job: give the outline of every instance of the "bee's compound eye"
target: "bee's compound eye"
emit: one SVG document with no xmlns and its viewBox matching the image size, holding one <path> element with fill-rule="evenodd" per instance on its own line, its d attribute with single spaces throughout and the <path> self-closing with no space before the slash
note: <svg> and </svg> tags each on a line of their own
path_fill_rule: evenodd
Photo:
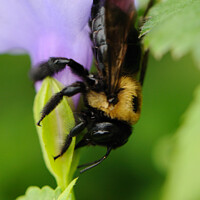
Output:
<svg viewBox="0 0 200 200">
<path fill-rule="evenodd" d="M 100 123 L 95 124 L 95 126 L 91 129 L 90 133 L 90 137 L 94 140 L 99 141 L 107 140 L 113 137 L 114 133 L 112 129 L 112 124 L 111 124 L 107 122 L 104 122 Z"/>
<path fill-rule="evenodd" d="M 96 130 L 98 131 L 93 131 L 91 135 L 93 135 L 91 136 L 97 139 L 99 138 L 100 139 L 104 139 L 112 137 L 113 134 L 111 134 L 113 133 L 105 130 Z"/>
<path fill-rule="evenodd" d="M 130 125 L 122 121 L 116 120 L 111 121 L 113 122 L 99 122 L 95 124 L 94 125 L 88 132 L 87 138 L 88 136 L 89 140 L 90 138 L 91 144 L 103 146 L 111 146 L 114 148 L 116 148 L 122 145 L 126 142 L 132 131 L 132 129 Z"/>
</svg>

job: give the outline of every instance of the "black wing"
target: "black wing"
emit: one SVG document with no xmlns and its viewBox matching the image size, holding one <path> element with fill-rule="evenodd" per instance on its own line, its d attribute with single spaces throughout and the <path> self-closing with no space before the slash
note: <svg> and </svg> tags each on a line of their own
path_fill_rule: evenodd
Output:
<svg viewBox="0 0 200 200">
<path fill-rule="evenodd" d="M 124 58 L 126 57 L 127 49 L 127 41 L 130 29 L 135 13 L 134 5 L 132 0 L 94 0 L 91 15 L 92 20 L 90 25 L 92 33 L 93 47 L 94 55 L 96 59 L 96 64 L 100 75 L 104 78 L 107 83 L 108 87 L 108 93 L 114 94 L 118 88 L 118 81 L 120 77 L 122 69 Z"/>
</svg>

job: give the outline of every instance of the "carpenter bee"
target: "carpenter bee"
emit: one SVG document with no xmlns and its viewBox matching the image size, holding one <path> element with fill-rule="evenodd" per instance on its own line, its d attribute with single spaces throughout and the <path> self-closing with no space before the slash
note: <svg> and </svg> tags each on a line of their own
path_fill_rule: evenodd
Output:
<svg viewBox="0 0 200 200">
<path fill-rule="evenodd" d="M 94 162 L 79 166 L 82 167 L 87 167 L 80 172 L 83 172 L 96 166 L 106 159 L 112 150 L 124 145 L 127 141 L 132 132 L 132 127 L 139 119 L 141 111 L 142 99 L 141 88 L 143 81 L 143 72 L 138 81 L 138 75 L 141 70 L 141 46 L 138 37 L 138 32 L 134 26 L 135 17 L 136 15 L 133 0 L 93 0 L 93 4 L 91 10 L 91 17 L 89 24 L 91 31 L 91 38 L 93 51 L 97 73 L 93 74 L 89 73 L 82 65 L 71 59 L 60 57 L 51 57 L 50 59 L 31 71 L 31 76 L 34 81 L 41 80 L 48 76 L 51 76 L 68 66 L 74 74 L 79 76 L 82 80 L 65 87 L 59 92 L 54 95 L 45 106 L 42 111 L 41 117 L 38 123 L 39 126 L 41 121 L 58 105 L 64 96 L 70 97 L 78 93 L 82 93 L 85 105 L 85 109 L 80 114 L 80 121 L 70 132 L 67 137 L 59 155 L 53 158 L 56 159 L 64 154 L 70 145 L 73 137 L 77 136 L 86 128 L 87 130 L 82 139 L 76 144 L 75 149 L 89 145 L 97 145 L 106 147 L 108 152 L 100 159 Z"/>
</svg>

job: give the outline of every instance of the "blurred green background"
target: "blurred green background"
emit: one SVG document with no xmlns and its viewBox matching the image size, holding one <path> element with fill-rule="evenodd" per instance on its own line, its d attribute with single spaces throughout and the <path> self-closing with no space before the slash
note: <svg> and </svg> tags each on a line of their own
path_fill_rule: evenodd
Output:
<svg viewBox="0 0 200 200">
<path fill-rule="evenodd" d="M 180 124 L 181 117 L 184 112 L 192 101 L 195 88 L 200 82 L 200 72 L 194 64 L 189 55 L 175 62 L 168 53 L 160 62 L 150 57 L 148 69 L 143 90 L 143 108 L 141 118 L 137 125 L 135 125 L 133 134 L 127 144 L 111 153 L 110 157 L 103 163 L 99 166 L 81 175 L 75 187 L 76 200 L 109 200 L 113 199 L 118 200 L 154 200 L 159 199 L 162 192 L 164 182 L 166 177 L 165 170 L 168 160 L 168 150 L 170 153 L 170 146 L 165 147 L 160 141 L 169 136 L 173 135 Z M 24 194 L 29 185 L 35 185 L 41 187 L 45 185 L 49 185 L 55 188 L 56 186 L 54 179 L 47 170 L 44 164 L 34 123 L 32 110 L 35 93 L 34 86 L 27 76 L 30 66 L 30 61 L 28 56 L 20 56 L 0 55 L 0 68 L 1 72 L 0 85 L 0 182 L 0 200 L 7 200 L 14 199 L 18 196 Z M 80 163 L 83 163 L 95 160 L 101 156 L 105 151 L 105 149 L 94 147 L 89 147 L 82 150 Z M 77 171 L 76 175 L 80 175 Z"/>
</svg>

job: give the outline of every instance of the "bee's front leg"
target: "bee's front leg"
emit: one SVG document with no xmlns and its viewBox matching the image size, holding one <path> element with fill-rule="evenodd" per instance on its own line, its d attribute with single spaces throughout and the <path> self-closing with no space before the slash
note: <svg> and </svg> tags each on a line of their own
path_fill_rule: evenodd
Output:
<svg viewBox="0 0 200 200">
<path fill-rule="evenodd" d="M 72 141 L 72 138 L 76 136 L 82 132 L 85 128 L 87 125 L 87 121 L 83 119 L 82 120 L 82 121 L 73 128 L 71 130 L 69 134 L 68 134 L 63 147 L 62 148 L 60 154 L 54 157 L 54 161 L 55 160 L 61 156 L 66 152 L 70 145 Z"/>
<path fill-rule="evenodd" d="M 37 124 L 39 127 L 41 122 L 45 117 L 45 116 L 49 114 L 51 111 L 55 109 L 58 104 L 59 104 L 63 97 L 64 96 L 70 97 L 78 93 L 82 93 L 85 92 L 85 88 L 86 88 L 84 83 L 82 82 L 76 82 L 64 88 L 59 92 L 54 95 L 47 103 L 44 107 L 41 113 L 42 113 L 41 117 Z"/>
</svg>

